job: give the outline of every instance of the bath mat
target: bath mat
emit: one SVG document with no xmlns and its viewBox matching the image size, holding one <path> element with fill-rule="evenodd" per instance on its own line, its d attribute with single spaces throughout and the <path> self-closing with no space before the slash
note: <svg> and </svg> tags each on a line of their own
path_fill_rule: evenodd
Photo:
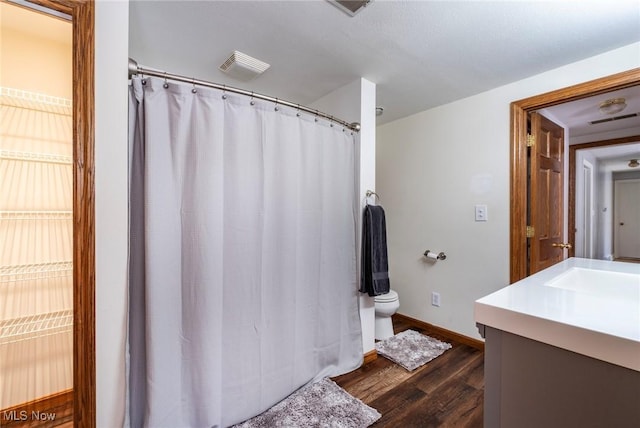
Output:
<svg viewBox="0 0 640 428">
<path fill-rule="evenodd" d="M 368 427 L 381 417 L 380 413 L 349 394 L 328 378 L 324 378 L 318 382 L 305 386 L 263 413 L 240 424 L 234 425 L 233 428 L 270 428 L 274 427 L 291 428 L 305 428 L 309 427 L 324 428 L 361 428 Z"/>
<path fill-rule="evenodd" d="M 411 371 L 425 364 L 451 348 L 451 345 L 428 336 L 424 335 L 413 330 L 406 330 L 376 343 L 376 349 L 379 354 L 402 366 L 407 370 Z"/>
</svg>

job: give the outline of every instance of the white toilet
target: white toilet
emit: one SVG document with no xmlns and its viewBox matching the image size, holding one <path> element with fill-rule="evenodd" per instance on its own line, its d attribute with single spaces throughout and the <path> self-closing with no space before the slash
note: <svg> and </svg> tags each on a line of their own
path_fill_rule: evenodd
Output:
<svg viewBox="0 0 640 428">
<path fill-rule="evenodd" d="M 374 297 L 375 305 L 375 339 L 382 340 L 390 337 L 394 335 L 393 326 L 391 316 L 395 314 L 399 307 L 399 298 L 397 292 L 390 290 L 389 293 L 377 296 Z"/>
</svg>

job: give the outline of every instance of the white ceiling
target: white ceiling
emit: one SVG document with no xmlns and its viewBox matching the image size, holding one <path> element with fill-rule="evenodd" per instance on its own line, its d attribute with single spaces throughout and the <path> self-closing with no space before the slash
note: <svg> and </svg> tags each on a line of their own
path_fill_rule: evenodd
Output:
<svg viewBox="0 0 640 428">
<path fill-rule="evenodd" d="M 640 85 L 625 89 L 578 100 L 544 109 L 540 112 L 569 130 L 569 138 L 570 144 L 588 143 L 618 138 L 640 135 Z M 610 171 L 636 171 L 640 172 L 639 168 L 632 169 L 628 165 L 630 159 L 640 159 L 640 140 L 634 143 L 586 149 L 590 154 L 600 162 L 600 169 Z M 623 111 L 613 115 L 607 115 L 599 112 L 599 105 L 604 101 L 613 98 L 625 98 L 627 106 Z M 637 112 L 639 116 L 591 125 L 589 122 L 606 118 L 626 116 Z"/>
<path fill-rule="evenodd" d="M 377 119 L 380 124 L 500 86 L 640 40 L 640 2 L 616 0 L 574 1 L 395 1 L 375 0 L 353 18 L 324 0 L 301 1 L 152 1 L 130 0 L 130 56 L 142 65 L 251 90 L 302 104 L 308 104 L 361 76 L 377 84 L 377 105 L 384 107 L 384 115 Z M 233 50 L 238 50 L 271 64 L 271 69 L 250 83 L 235 81 L 217 69 Z"/>
<path fill-rule="evenodd" d="M 640 174 L 640 167 L 631 168 L 628 166 L 630 159 L 635 159 L 640 160 L 640 143 L 634 143 L 632 144 L 628 144 L 605 147 L 589 149 L 585 149 L 600 162 L 599 169 L 603 171 L 621 172 L 630 171 L 636 171 Z"/>
</svg>

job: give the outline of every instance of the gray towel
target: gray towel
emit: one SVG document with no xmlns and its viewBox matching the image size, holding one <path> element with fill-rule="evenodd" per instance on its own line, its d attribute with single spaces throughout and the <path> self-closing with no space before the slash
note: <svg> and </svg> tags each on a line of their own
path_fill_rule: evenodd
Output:
<svg viewBox="0 0 640 428">
<path fill-rule="evenodd" d="M 388 293 L 390 289 L 390 284 L 388 272 L 388 267 L 385 214 L 383 208 L 379 206 L 367 205 L 364 210 L 362 240 L 362 264 L 360 292 L 367 292 L 371 297 Z"/>
</svg>

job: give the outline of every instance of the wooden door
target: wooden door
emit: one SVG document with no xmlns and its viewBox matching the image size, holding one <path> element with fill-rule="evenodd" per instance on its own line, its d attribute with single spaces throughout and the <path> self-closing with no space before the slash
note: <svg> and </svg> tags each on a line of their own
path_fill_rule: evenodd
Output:
<svg viewBox="0 0 640 428">
<path fill-rule="evenodd" d="M 615 182 L 614 199 L 615 220 L 614 227 L 615 232 L 614 241 L 614 245 L 615 249 L 614 253 L 616 258 L 633 259 L 640 259 L 640 180 L 619 180 Z"/>
<path fill-rule="evenodd" d="M 531 124 L 532 144 L 530 151 L 529 205 L 528 209 L 529 223 L 533 228 L 533 233 L 529 233 L 529 239 L 528 276 L 535 273 L 561 261 L 565 258 L 564 248 L 568 248 L 568 244 L 563 243 L 564 235 L 563 200 L 564 142 L 564 128 L 537 113 L 531 113 Z"/>
</svg>

